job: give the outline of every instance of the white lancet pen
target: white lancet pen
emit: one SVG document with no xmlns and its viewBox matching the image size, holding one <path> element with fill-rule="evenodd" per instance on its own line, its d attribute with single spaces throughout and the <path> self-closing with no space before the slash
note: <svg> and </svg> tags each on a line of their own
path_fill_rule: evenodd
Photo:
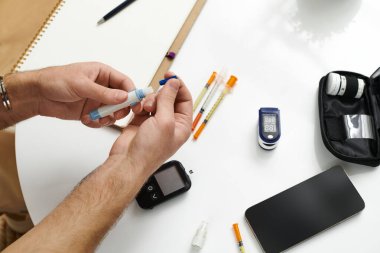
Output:
<svg viewBox="0 0 380 253">
<path fill-rule="evenodd" d="M 141 89 L 137 89 L 128 93 L 128 99 L 124 102 L 120 104 L 114 105 L 109 105 L 103 106 L 89 113 L 90 117 L 93 121 L 113 114 L 115 112 L 122 109 L 135 104 L 139 102 L 148 95 L 154 93 L 154 91 L 152 87 L 149 87 Z M 172 79 L 173 78 L 177 79 L 177 76 L 174 76 L 164 79 L 159 82 L 161 86 L 166 84 L 168 80 Z"/>
</svg>

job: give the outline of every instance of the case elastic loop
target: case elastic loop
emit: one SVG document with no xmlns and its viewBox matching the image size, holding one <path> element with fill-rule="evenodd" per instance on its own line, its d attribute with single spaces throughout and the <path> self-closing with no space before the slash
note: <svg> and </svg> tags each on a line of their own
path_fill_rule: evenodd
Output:
<svg viewBox="0 0 380 253">
<path fill-rule="evenodd" d="M 343 141 L 347 139 L 347 135 L 345 130 L 343 118 L 341 117 L 338 117 L 334 118 L 325 118 L 326 132 L 327 138 L 333 141 Z"/>
</svg>

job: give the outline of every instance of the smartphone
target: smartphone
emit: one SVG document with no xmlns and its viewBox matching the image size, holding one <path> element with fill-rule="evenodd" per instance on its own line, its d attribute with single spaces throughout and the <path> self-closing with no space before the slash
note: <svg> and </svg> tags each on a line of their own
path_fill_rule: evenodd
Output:
<svg viewBox="0 0 380 253">
<path fill-rule="evenodd" d="M 365 205 L 363 200 L 341 167 L 336 166 L 282 192 L 247 209 L 245 215 L 246 219 L 265 252 L 270 253 L 281 252 L 328 228 L 348 218 L 364 209 Z"/>
<path fill-rule="evenodd" d="M 136 199 L 139 206 L 144 209 L 151 209 L 157 205 L 162 203 L 174 197 L 187 191 L 191 188 L 191 181 L 185 170 L 184 166 L 178 161 L 174 160 L 164 164 L 149 178 L 140 191 L 137 196 Z"/>
</svg>

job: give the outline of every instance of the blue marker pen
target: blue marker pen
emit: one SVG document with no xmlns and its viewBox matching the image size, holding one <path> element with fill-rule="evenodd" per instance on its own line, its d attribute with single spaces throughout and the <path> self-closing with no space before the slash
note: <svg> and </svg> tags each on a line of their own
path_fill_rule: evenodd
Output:
<svg viewBox="0 0 380 253">
<path fill-rule="evenodd" d="M 152 87 L 146 87 L 148 88 L 141 89 L 137 89 L 128 93 L 128 97 L 127 101 L 117 105 L 109 105 L 103 106 L 89 113 L 91 120 L 94 120 L 93 121 L 113 114 L 115 112 L 139 102 L 148 95 L 154 93 L 154 91 Z M 173 76 L 168 78 L 167 78 L 160 81 L 160 85 L 164 85 L 169 80 L 173 78 L 177 79 L 177 76 Z"/>
</svg>

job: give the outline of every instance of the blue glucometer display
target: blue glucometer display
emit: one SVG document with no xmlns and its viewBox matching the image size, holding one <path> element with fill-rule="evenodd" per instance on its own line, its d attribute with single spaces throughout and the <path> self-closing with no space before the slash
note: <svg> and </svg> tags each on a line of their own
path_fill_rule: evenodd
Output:
<svg viewBox="0 0 380 253">
<path fill-rule="evenodd" d="M 280 112 L 278 108 L 264 107 L 259 109 L 259 125 L 258 130 L 259 128 L 258 135 L 259 143 L 260 147 L 266 150 L 272 150 L 276 147 L 281 135 L 280 122 Z"/>
</svg>

